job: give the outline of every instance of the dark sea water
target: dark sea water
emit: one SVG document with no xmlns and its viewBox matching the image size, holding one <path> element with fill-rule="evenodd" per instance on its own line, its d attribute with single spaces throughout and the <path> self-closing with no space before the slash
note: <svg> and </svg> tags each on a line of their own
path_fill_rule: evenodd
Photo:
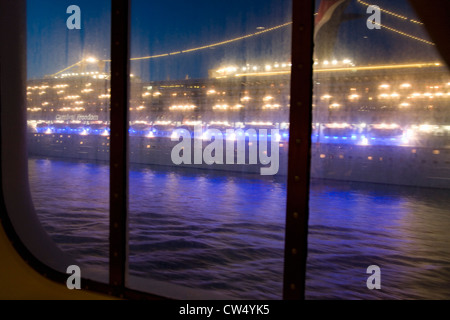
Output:
<svg viewBox="0 0 450 320">
<path fill-rule="evenodd" d="M 182 288 L 190 288 L 238 299 L 281 299 L 282 288 L 286 187 L 285 180 L 258 176 L 146 166 L 133 166 L 130 171 L 129 269 L 131 275 L 177 285 Z M 309 241 L 306 295 L 308 299 L 450 299 L 450 198 L 448 190 L 430 189 L 330 181 L 312 181 L 310 199 Z M 42 224 L 61 249 L 76 258 L 83 267 L 108 277 L 109 191 L 109 168 L 107 164 L 33 158 L 29 160 L 29 176 L 34 203 Z M 370 275 L 365 272 L 369 265 L 378 265 L 381 270 L 381 290 L 369 290 L 365 283 Z"/>
</svg>

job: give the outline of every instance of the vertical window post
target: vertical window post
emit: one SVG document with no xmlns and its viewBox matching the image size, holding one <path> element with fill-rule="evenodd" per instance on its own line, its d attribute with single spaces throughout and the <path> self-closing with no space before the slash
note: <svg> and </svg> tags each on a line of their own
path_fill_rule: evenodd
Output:
<svg viewBox="0 0 450 320">
<path fill-rule="evenodd" d="M 285 259 L 283 289 L 283 298 L 288 300 L 304 298 L 307 249 L 309 188 L 310 180 L 310 151 L 311 147 L 312 99 L 313 33 L 314 1 L 293 0 L 293 7 L 291 88 L 290 129 L 288 168 L 287 201 L 285 247 Z"/>
<path fill-rule="evenodd" d="M 111 43 L 111 122 L 110 167 L 110 283 L 113 287 L 116 295 L 123 295 L 128 263 L 128 255 L 127 251 L 128 245 L 128 142 L 129 66 L 130 11 L 130 0 L 112 0 Z"/>
</svg>

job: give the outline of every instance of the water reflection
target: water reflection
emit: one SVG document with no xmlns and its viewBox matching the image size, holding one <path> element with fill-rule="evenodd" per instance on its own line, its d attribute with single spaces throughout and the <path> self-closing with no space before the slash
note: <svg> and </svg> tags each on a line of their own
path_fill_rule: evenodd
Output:
<svg viewBox="0 0 450 320">
<path fill-rule="evenodd" d="M 228 297 L 258 299 L 280 299 L 282 288 L 285 200 L 286 187 L 283 182 L 261 177 L 183 170 L 141 166 L 134 166 L 130 173 L 130 272 L 134 275 L 173 283 L 192 288 L 210 290 Z M 314 181 L 311 186 L 310 205 L 311 209 L 306 297 L 312 299 L 447 299 L 450 295 L 450 276 L 449 215 L 450 200 L 444 190 L 329 181 Z M 107 165 L 53 160 L 29 159 L 30 181 L 35 205 L 44 227 L 61 248 L 74 256 L 87 267 L 108 271 L 108 191 L 109 171 Z M 368 290 L 366 268 L 372 264 L 380 265 L 382 290 Z"/>
</svg>

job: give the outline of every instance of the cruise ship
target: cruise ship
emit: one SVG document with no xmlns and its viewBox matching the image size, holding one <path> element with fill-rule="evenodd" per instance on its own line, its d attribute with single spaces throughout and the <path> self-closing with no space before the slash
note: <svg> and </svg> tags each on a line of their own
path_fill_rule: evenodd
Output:
<svg viewBox="0 0 450 320">
<path fill-rule="evenodd" d="M 128 268 L 128 198 L 124 191 L 107 196 L 112 203 L 104 214 L 110 232 L 108 240 L 110 257 L 103 262 L 110 280 L 103 282 L 87 279 L 83 269 L 82 290 L 68 290 L 67 266 L 77 263 L 58 247 L 40 222 L 30 193 L 26 154 L 27 147 L 30 156 L 109 161 L 110 135 L 110 77 L 107 71 L 80 69 L 26 82 L 27 30 L 35 30 L 51 50 L 65 50 L 68 61 L 73 50 L 70 41 L 54 47 L 50 36 L 57 25 L 65 28 L 62 11 L 57 20 L 51 20 L 54 5 L 33 6 L 29 1 L 0 1 L 0 37 L 6 45 L 1 47 L 1 128 L 0 150 L 2 154 L 0 200 L 0 299 L 173 299 L 175 294 L 163 294 L 170 282 L 149 285 L 144 277 L 138 279 L 143 285 L 139 290 L 130 286 Z M 337 194 L 343 188 L 330 188 L 318 201 L 331 207 L 312 215 L 322 221 L 309 220 L 309 189 L 290 178 L 286 189 L 292 192 L 286 198 L 286 229 L 278 229 L 287 252 L 280 262 L 265 259 L 262 264 L 265 268 L 272 264 L 283 269 L 283 299 L 305 299 L 305 291 L 313 297 L 361 299 L 445 299 L 449 294 L 437 295 L 448 279 L 445 230 L 447 219 L 445 190 L 398 188 L 379 193 L 386 185 L 357 188 L 374 200 L 362 203 L 354 199 L 353 189 Z M 448 69 L 436 62 L 409 62 L 393 65 L 359 65 L 342 60 L 315 61 L 313 121 L 311 125 L 312 156 L 311 173 L 314 178 L 363 181 L 444 188 L 449 188 L 449 120 L 448 116 L 449 82 Z M 212 71 L 208 79 L 146 82 L 131 76 L 130 135 L 132 161 L 173 165 L 160 159 L 171 147 L 173 131 L 177 128 L 220 128 L 276 130 L 274 138 L 282 155 L 289 138 L 289 62 L 221 66 Z M 448 68 L 447 23 L 448 2 L 410 0 L 411 7 L 421 21 L 391 11 L 389 7 L 383 8 L 383 17 L 392 17 L 425 29 Z M 293 1 L 293 37 L 304 50 L 304 57 L 297 49 L 291 52 L 295 66 L 313 58 L 306 53 L 314 46 L 317 52 L 319 42 L 312 43 L 314 2 Z M 125 64 L 118 54 L 127 48 L 126 41 L 114 42 L 129 31 L 130 22 L 125 10 L 130 1 L 111 1 L 110 17 L 115 32 L 111 32 L 111 60 Z M 381 264 L 384 290 L 365 290 L 366 264 Z M 318 14 L 321 26 L 334 15 L 328 12 L 347 4 L 349 0 L 321 1 L 326 15 Z M 243 241 L 258 228 L 242 214 L 243 222 L 236 230 Z M 73 234 L 83 235 L 72 243 L 77 247 L 86 240 L 85 234 L 99 235 L 80 225 L 77 216 Z M 45 190 L 45 196 L 58 204 L 65 221 L 69 218 L 60 197 Z M 156 303 L 151 305 L 177 317 L 177 304 Z M 121 183 L 126 166 L 121 166 L 107 185 L 114 188 Z M 207 217 L 217 223 L 217 236 L 224 238 L 223 229 L 236 214 L 220 221 Z M 323 264 L 307 269 L 306 258 L 320 253 Z M 283 304 L 284 319 L 298 312 L 298 304 Z M 27 94 L 28 144 L 25 138 L 23 105 L 25 90 Z M 191 202 L 176 190 L 161 188 L 163 195 Z M 319 278 L 319 286 L 312 289 L 305 288 L 306 275 Z M 45 52 L 34 51 L 30 46 L 34 63 L 42 63 Z M 147 242 L 143 249 L 165 268 L 167 261 L 148 250 Z M 48 24 L 41 29 L 32 24 L 27 14 Z M 80 217 L 86 206 L 85 198 L 76 199 Z M 224 166 L 203 164 L 202 169 L 227 170 Z M 173 242 L 160 248 L 178 255 Z M 170 211 L 157 207 L 155 214 L 171 217 Z M 177 291 L 192 300 L 198 297 L 184 289 Z M 175 211 L 175 215 L 186 214 L 190 220 L 194 213 L 190 210 Z M 332 18 L 329 25 L 321 30 L 338 31 Z M 335 207 L 335 198 L 343 198 L 343 210 Z M 83 40 L 87 51 L 89 39 L 83 24 Z M 320 252 L 312 246 L 315 238 L 325 250 Z M 213 18 L 206 16 L 203 25 L 209 28 Z M 323 40 L 325 56 L 332 42 Z M 270 314 L 280 314 L 280 308 L 270 306 Z M 403 198 L 394 197 L 398 190 L 407 190 Z M 388 26 L 387 30 L 418 39 Z M 235 169 L 260 171 L 250 165 Z M 349 276 L 340 274 L 340 269 L 354 272 Z M 122 159 L 119 153 L 111 157 L 111 162 Z M 242 268 L 238 265 L 239 277 L 246 278 Z M 284 162 L 280 161 L 279 175 L 283 175 Z M 272 245 L 264 227 L 264 240 Z M 377 209 L 369 213 L 371 203 L 376 203 Z M 107 17 L 107 7 L 101 6 L 102 14 Z M 175 33 L 173 39 L 181 39 L 183 33 Z M 250 215 L 262 221 L 268 217 L 256 215 Z M 105 37 L 96 27 L 96 37 Z M 369 3 L 358 0 L 365 10 Z M 405 50 L 417 49 L 412 42 Z M 87 12 L 87 1 L 83 7 L 83 18 Z M 302 160 L 291 154 L 290 161 Z M 90 215 L 96 222 L 100 222 L 97 215 Z M 356 281 L 358 288 L 351 288 L 352 281 Z M 252 263 L 249 275 L 254 278 Z M 259 10 L 249 16 L 258 17 Z M 254 253 L 261 256 L 261 247 Z M 177 231 L 187 232 L 177 225 Z M 265 290 L 258 285 L 257 292 Z"/>
<path fill-rule="evenodd" d="M 438 62 L 359 66 L 348 59 L 314 62 L 314 77 L 311 176 L 318 178 L 444 188 L 450 187 L 450 120 L 446 111 L 450 97 L 450 78 L 445 67 Z M 223 140 L 240 140 L 234 133 L 227 137 L 227 130 L 247 133 L 243 138 L 246 142 L 246 155 L 250 152 L 251 142 L 247 130 L 253 129 L 260 139 L 262 133 L 270 141 L 275 138 L 279 145 L 279 168 L 276 175 L 286 175 L 289 132 L 290 62 L 268 64 L 227 65 L 209 71 L 209 79 L 193 79 L 144 82 L 131 74 L 130 129 L 130 162 L 145 164 L 172 165 L 171 152 L 178 142 L 175 131 L 183 129 L 191 133 L 193 139 L 201 139 L 203 149 L 212 140 L 205 138 L 208 129 L 214 128 L 223 132 Z M 87 71 L 80 68 L 74 73 L 65 73 L 43 79 L 30 80 L 27 86 L 29 155 L 107 161 L 109 157 L 109 74 L 96 71 Z M 235 161 L 227 164 L 225 159 L 212 164 L 188 162 L 178 165 L 206 169 L 258 173 L 261 165 L 248 162 L 239 164 Z M 203 135 L 194 137 L 194 126 L 201 127 Z M 238 150 L 235 145 L 235 159 Z"/>
</svg>

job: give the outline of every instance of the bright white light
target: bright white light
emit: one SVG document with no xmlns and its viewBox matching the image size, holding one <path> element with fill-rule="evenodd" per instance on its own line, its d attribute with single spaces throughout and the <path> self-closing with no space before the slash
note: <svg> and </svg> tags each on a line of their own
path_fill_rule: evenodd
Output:
<svg viewBox="0 0 450 320">
<path fill-rule="evenodd" d="M 98 61 L 97 59 L 93 57 L 88 57 L 90 58 L 85 59 L 85 61 L 90 63 L 94 63 Z"/>
<path fill-rule="evenodd" d="M 347 128 L 351 126 L 347 123 L 328 123 L 330 124 L 326 124 L 324 125 L 328 128 Z"/>
<path fill-rule="evenodd" d="M 200 125 L 203 123 L 200 121 L 188 121 L 190 120 L 186 121 L 183 123 L 186 125 L 194 126 L 196 125 Z"/>
<path fill-rule="evenodd" d="M 414 140 L 414 131 L 411 129 L 409 129 L 405 131 L 402 137 L 402 141 L 404 144 L 408 144 L 413 138 Z"/>
<path fill-rule="evenodd" d="M 227 139 L 229 141 L 235 141 L 236 139 L 236 134 L 234 133 L 229 135 L 228 134 Z"/>
<path fill-rule="evenodd" d="M 435 129 L 437 129 L 437 126 L 425 124 L 419 126 L 419 130 L 423 132 L 430 132 L 434 130 Z"/>
<path fill-rule="evenodd" d="M 281 135 L 280 134 L 276 134 L 275 136 L 275 140 L 276 142 L 280 142 L 281 140 Z"/>
<path fill-rule="evenodd" d="M 169 110 L 191 110 L 196 108 L 196 106 L 192 105 L 174 105 L 170 107 L 169 106 Z"/>
<path fill-rule="evenodd" d="M 389 124 L 383 123 L 379 124 L 375 124 L 374 123 L 373 128 L 378 129 L 394 129 L 399 128 L 399 125 L 394 123 Z"/>
<path fill-rule="evenodd" d="M 367 138 L 363 136 L 361 140 L 361 144 L 364 145 L 368 145 L 369 143 L 368 139 Z"/>
<path fill-rule="evenodd" d="M 226 110 L 230 107 L 229 106 L 225 104 L 223 105 L 217 105 L 213 106 L 213 109 Z"/>
</svg>

